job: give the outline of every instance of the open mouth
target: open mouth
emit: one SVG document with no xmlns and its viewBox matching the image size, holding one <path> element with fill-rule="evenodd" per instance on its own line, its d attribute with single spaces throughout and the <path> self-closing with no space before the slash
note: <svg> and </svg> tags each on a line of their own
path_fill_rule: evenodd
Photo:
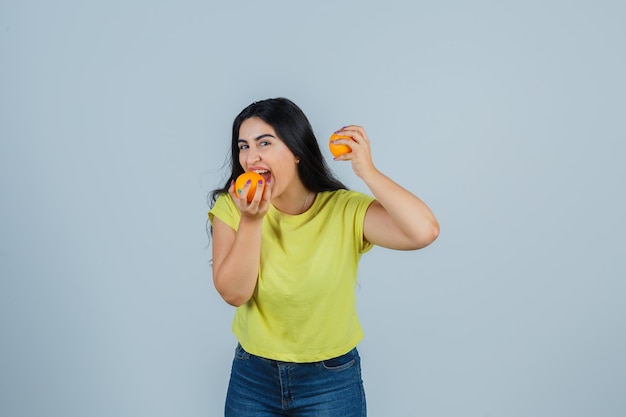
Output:
<svg viewBox="0 0 626 417">
<path fill-rule="evenodd" d="M 252 170 L 255 172 L 261 175 L 266 183 L 271 179 L 271 175 L 270 171 L 266 170 Z"/>
</svg>

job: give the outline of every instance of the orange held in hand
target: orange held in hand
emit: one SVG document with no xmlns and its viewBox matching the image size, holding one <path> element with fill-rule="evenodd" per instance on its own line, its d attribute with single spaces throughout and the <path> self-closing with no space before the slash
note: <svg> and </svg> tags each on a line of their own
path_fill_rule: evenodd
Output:
<svg viewBox="0 0 626 417">
<path fill-rule="evenodd" d="M 336 157 L 351 152 L 352 150 L 348 145 L 340 144 L 333 144 L 332 141 L 339 139 L 352 139 L 350 136 L 342 135 L 335 133 L 333 133 L 330 138 L 329 143 L 329 147 L 332 154 Z"/>
<path fill-rule="evenodd" d="M 256 172 L 252 171 L 248 171 L 250 172 L 245 172 L 238 177 L 235 182 L 235 191 L 239 196 L 243 191 L 243 189 L 247 182 L 250 181 L 250 183 L 247 195 L 247 200 L 249 204 L 254 197 L 257 189 L 257 184 L 261 186 L 263 191 L 265 186 L 265 182 L 262 176 Z"/>
</svg>

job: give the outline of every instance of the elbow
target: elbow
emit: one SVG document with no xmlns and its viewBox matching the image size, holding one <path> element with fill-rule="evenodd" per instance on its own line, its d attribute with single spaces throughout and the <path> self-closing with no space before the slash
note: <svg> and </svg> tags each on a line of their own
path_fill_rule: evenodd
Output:
<svg viewBox="0 0 626 417">
<path fill-rule="evenodd" d="M 241 277 L 235 277 L 214 271 L 213 279 L 214 287 L 226 303 L 235 307 L 238 307 L 248 302 L 253 296 L 256 286 L 256 279 L 253 284 L 252 284 L 245 279 L 241 279 Z"/>
<path fill-rule="evenodd" d="M 222 295 L 222 297 L 226 303 L 234 307 L 239 307 L 243 305 L 249 301 L 249 298 L 247 298 L 240 296 L 230 296 Z"/>
<path fill-rule="evenodd" d="M 422 232 L 413 240 L 411 245 L 410 250 L 416 250 L 424 248 L 428 246 L 435 241 L 438 237 L 440 233 L 440 228 L 438 222 L 435 221 L 428 230 Z"/>
<path fill-rule="evenodd" d="M 238 307 L 248 302 L 252 295 L 244 293 L 243 292 L 220 288 L 216 286 L 217 291 L 225 302 L 231 306 Z"/>
<path fill-rule="evenodd" d="M 440 228 L 439 223 L 435 221 L 435 222 L 432 229 L 432 233 L 431 237 L 432 237 L 431 243 L 435 241 L 438 237 L 440 233 Z"/>
<path fill-rule="evenodd" d="M 429 245 L 435 241 L 438 237 L 440 233 L 440 227 L 438 222 L 434 221 L 431 228 L 429 236 L 429 240 L 426 246 Z"/>
</svg>

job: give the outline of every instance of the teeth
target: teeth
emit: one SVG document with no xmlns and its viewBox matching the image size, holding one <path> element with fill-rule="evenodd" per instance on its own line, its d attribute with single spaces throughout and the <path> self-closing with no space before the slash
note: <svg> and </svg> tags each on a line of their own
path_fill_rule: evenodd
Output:
<svg viewBox="0 0 626 417">
<path fill-rule="evenodd" d="M 253 171 L 259 174 L 264 174 L 270 172 L 267 170 L 255 170 Z"/>
</svg>

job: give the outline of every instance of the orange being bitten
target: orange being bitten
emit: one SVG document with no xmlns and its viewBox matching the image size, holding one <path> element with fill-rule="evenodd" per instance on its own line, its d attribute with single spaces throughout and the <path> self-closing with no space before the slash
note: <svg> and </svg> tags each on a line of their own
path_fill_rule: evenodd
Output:
<svg viewBox="0 0 626 417">
<path fill-rule="evenodd" d="M 248 180 L 250 180 L 250 184 L 247 195 L 247 202 L 250 203 L 254 197 L 257 189 L 257 185 L 261 186 L 263 191 L 265 186 L 265 180 L 261 175 L 253 171 L 249 171 L 245 172 L 238 177 L 235 182 L 235 190 L 238 195 L 242 194 L 243 189 L 246 184 Z"/>
<path fill-rule="evenodd" d="M 329 143 L 329 148 L 332 154 L 336 157 L 351 152 L 352 150 L 348 145 L 340 144 L 333 144 L 332 141 L 339 139 L 352 139 L 350 136 L 337 134 L 338 133 L 333 133 L 330 138 Z"/>
</svg>

